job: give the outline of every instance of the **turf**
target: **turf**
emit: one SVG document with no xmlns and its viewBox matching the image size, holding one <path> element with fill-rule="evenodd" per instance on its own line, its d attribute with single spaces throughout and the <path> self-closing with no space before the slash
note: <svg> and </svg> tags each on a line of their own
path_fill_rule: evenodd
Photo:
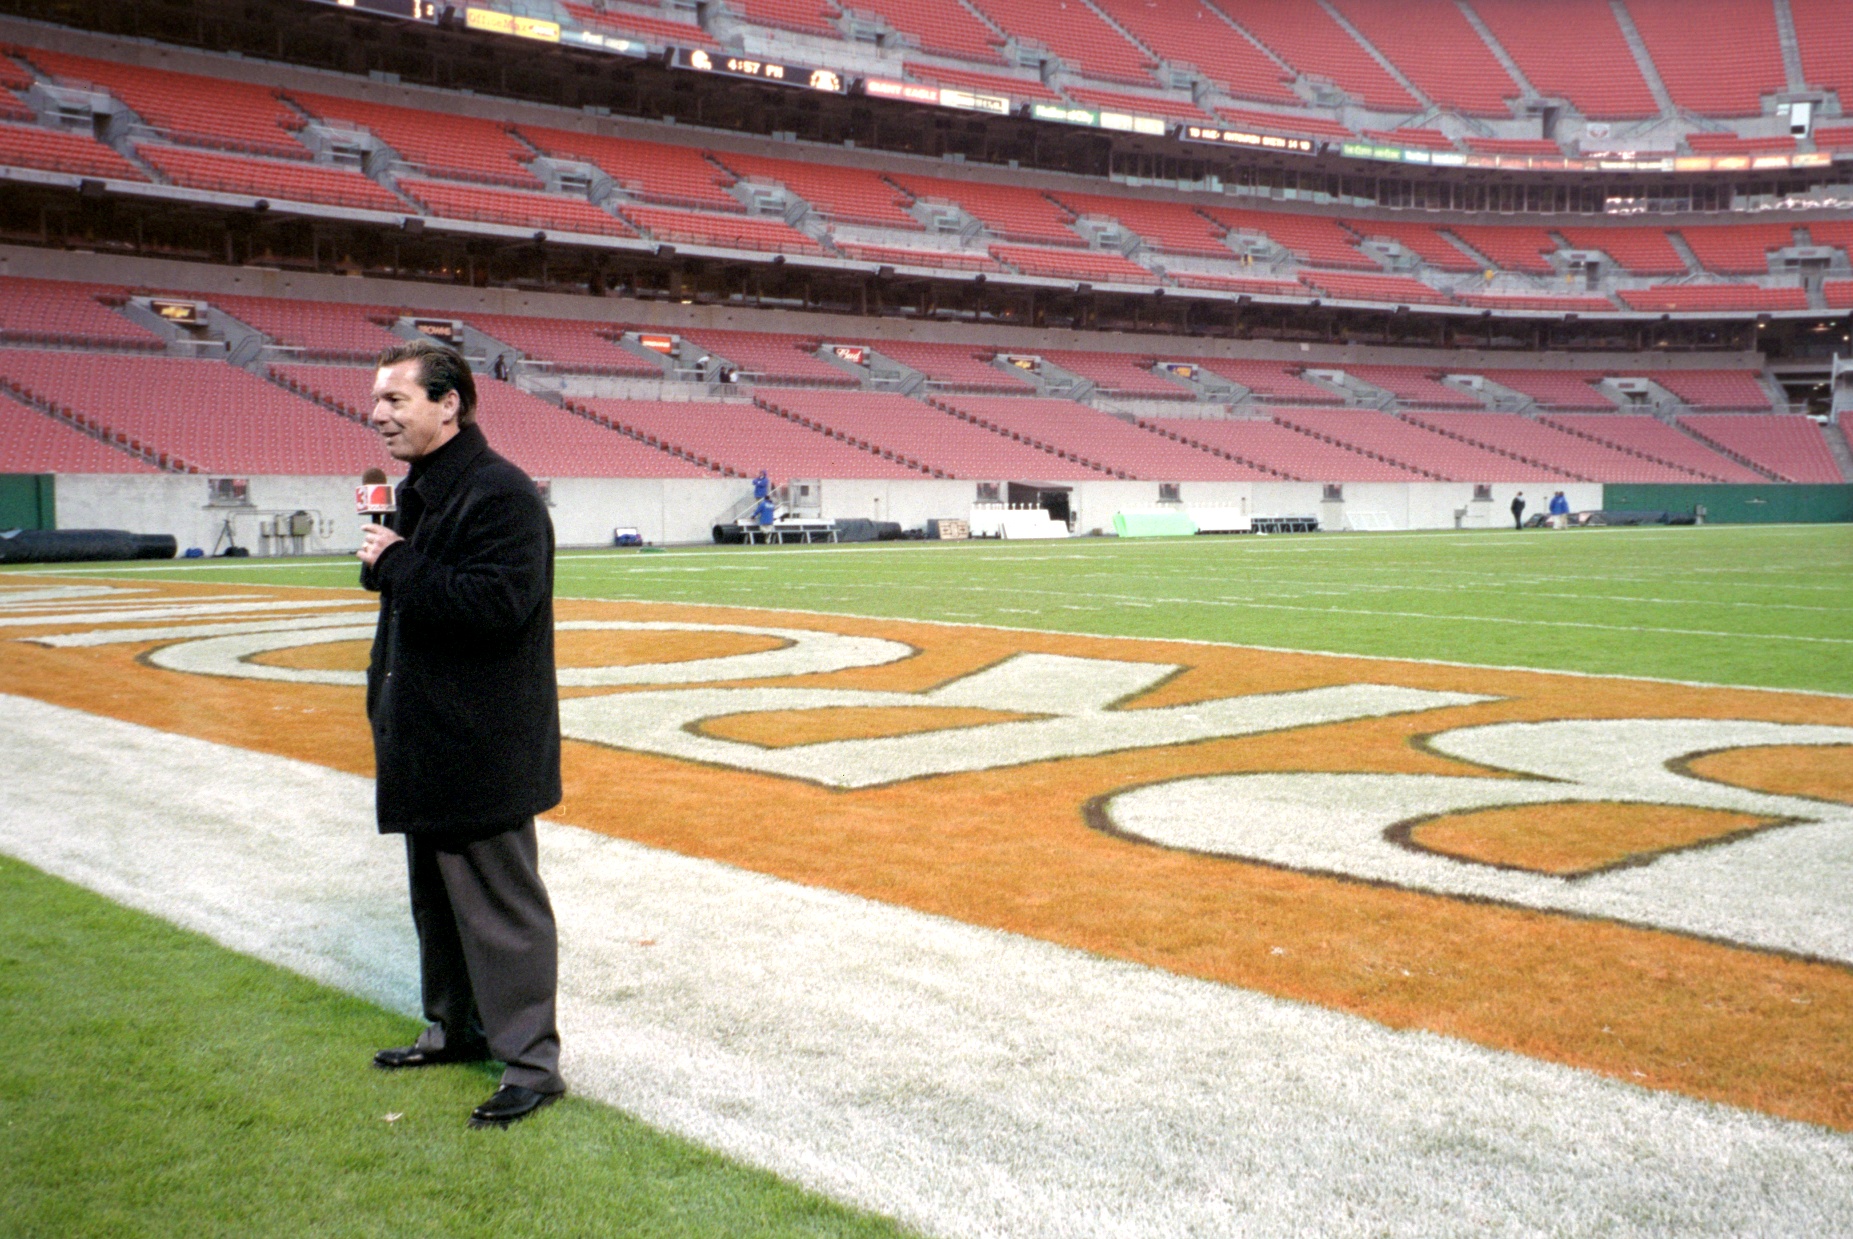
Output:
<svg viewBox="0 0 1853 1239">
<path fill-rule="evenodd" d="M 562 596 L 732 604 L 1116 635 L 1196 639 L 1287 648 L 1845 693 L 1853 688 L 1853 525 L 1818 525 L 1298 536 L 822 547 L 694 548 L 658 554 L 618 551 L 566 553 L 559 560 L 556 589 Z M 155 570 L 192 579 L 339 586 L 355 582 L 351 559 L 307 563 L 174 566 Z"/>
<path fill-rule="evenodd" d="M 570 1097 L 512 1132 L 470 1131 L 463 1116 L 495 1087 L 493 1071 L 469 1066 L 390 1075 L 364 1066 L 374 1047 L 409 1041 L 417 1025 L 0 857 L 0 1022 L 9 1040 L 1 1068 L 0 1180 L 6 1182 L 0 1232 L 10 1236 L 413 1235 L 892 1236 L 898 1229 L 653 1130 L 608 1108 Z"/>
</svg>

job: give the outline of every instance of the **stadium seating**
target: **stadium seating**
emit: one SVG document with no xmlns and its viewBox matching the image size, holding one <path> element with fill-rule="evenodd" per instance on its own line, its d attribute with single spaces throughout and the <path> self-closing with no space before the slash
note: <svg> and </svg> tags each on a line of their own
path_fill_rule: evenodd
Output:
<svg viewBox="0 0 1853 1239">
<path fill-rule="evenodd" d="M 1768 410 L 1771 406 L 1771 395 L 1758 383 L 1754 372 L 1734 370 L 1676 370 L 1672 371 L 1657 371 L 1651 375 L 1652 379 L 1693 409 L 1743 410 L 1748 409 Z"/>
<path fill-rule="evenodd" d="M 303 300 L 217 294 L 210 296 L 211 305 L 310 360 L 371 360 L 383 350 L 403 341 L 380 324 L 399 318 L 400 311 L 378 306 L 345 305 Z"/>
<path fill-rule="evenodd" d="M 569 0 L 561 0 L 561 8 L 582 27 L 602 32 L 611 31 L 645 42 L 665 46 L 716 48 L 720 45 L 709 33 L 694 23 L 670 20 L 622 9 L 602 9 Z"/>
<path fill-rule="evenodd" d="M 1787 90 L 1773 4 L 1731 0 L 1634 0 L 1627 9 L 1674 104 L 1707 116 L 1760 116 L 1763 96 Z"/>
<path fill-rule="evenodd" d="M 1431 367 L 1347 363 L 1343 368 L 1347 376 L 1389 392 L 1400 402 L 1438 408 L 1458 407 L 1480 409 L 1483 403 L 1473 395 L 1445 385 L 1433 377 L 1437 372 Z"/>
<path fill-rule="evenodd" d="M 1429 99 L 1469 115 L 1505 117 L 1511 114 L 1506 102 L 1522 93 L 1452 0 L 1333 0 L 1333 5 Z"/>
<path fill-rule="evenodd" d="M 156 467 L 122 449 L 83 432 L 54 417 L 0 395 L 0 459 L 7 473 L 56 473 L 79 474 L 146 473 L 160 472 Z"/>
<path fill-rule="evenodd" d="M 377 434 L 241 369 L 219 361 L 13 349 L 0 351 L 0 383 L 23 395 L 49 403 L 85 425 L 139 451 L 160 456 L 169 468 L 193 472 L 289 475 L 358 474 L 387 460 Z M 370 386 L 371 374 L 361 374 L 362 391 Z"/>
<path fill-rule="evenodd" d="M 754 383 L 785 384 L 833 387 L 859 386 L 858 379 L 815 356 L 819 342 L 815 337 L 702 328 L 682 331 L 681 336 L 716 357 L 722 358 L 741 369 L 745 378 Z"/>
<path fill-rule="evenodd" d="M 0 276 L 0 340 L 8 343 L 154 351 L 164 348 L 164 341 L 152 331 L 108 309 L 102 299 L 126 300 L 126 290 L 117 287 L 15 277 Z"/>
<path fill-rule="evenodd" d="M 1548 230 L 1542 227 L 1520 226 L 1448 224 L 1446 229 L 1500 269 L 1544 275 L 1553 274 L 1555 270 L 1545 256 L 1556 252 L 1560 246 Z"/>
<path fill-rule="evenodd" d="M 1403 413 L 1403 419 L 1457 439 L 1588 481 L 1647 483 L 1689 483 L 1709 480 L 1690 471 L 1628 453 L 1538 421 L 1507 413 L 1479 412 L 1422 412 Z"/>
<path fill-rule="evenodd" d="M 745 212 L 745 206 L 724 189 L 735 179 L 697 150 L 675 145 L 577 133 L 544 127 L 523 125 L 516 132 L 548 156 L 591 164 L 612 178 L 627 194 L 653 203 L 711 211 Z"/>
<path fill-rule="evenodd" d="M 1813 245 L 1837 247 L 1853 259 L 1853 220 L 1839 219 L 1835 220 L 1816 220 L 1809 223 L 1807 227 Z"/>
<path fill-rule="evenodd" d="M 1823 292 L 1827 306 L 1832 309 L 1853 309 L 1853 280 L 1842 279 L 1823 281 Z"/>
<path fill-rule="evenodd" d="M 1240 476 L 1232 462 L 1166 438 L 1102 412 L 1066 400 L 959 395 L 937 398 L 937 402 L 979 423 L 1121 477 L 1167 481 L 1232 480 Z"/>
<path fill-rule="evenodd" d="M 1592 385 L 1604 376 L 1598 371 L 1503 369 L 1478 368 L 1474 372 L 1493 383 L 1532 398 L 1538 406 L 1549 409 L 1610 411 L 1616 408 L 1615 402 L 1602 394 Z"/>
<path fill-rule="evenodd" d="M 915 463 L 937 476 L 986 480 L 1060 481 L 1097 480 L 1105 476 L 1101 471 L 990 430 L 921 401 L 891 394 L 782 390 L 761 395 L 760 401 L 809 426 Z"/>
<path fill-rule="evenodd" d="M 1071 214 L 1039 190 L 971 181 L 961 181 L 897 174 L 889 179 L 915 198 L 956 204 L 994 235 L 1005 240 L 1045 245 L 1062 245 L 1084 248 L 1087 242 L 1069 227 Z"/>
<path fill-rule="evenodd" d="M 1788 0 L 1805 80 L 1812 88 L 1837 91 L 1844 114 L 1853 110 L 1848 101 L 1853 99 L 1853 27 L 1847 22 L 1847 12 L 1842 0 Z"/>
<path fill-rule="evenodd" d="M 1234 256 L 1221 239 L 1223 232 L 1193 208 L 1185 204 L 1142 199 L 1124 195 L 1086 194 L 1058 190 L 1053 196 L 1065 207 L 1081 216 L 1097 216 L 1115 219 L 1155 249 L 1171 254 L 1188 254 L 1226 259 Z"/>
<path fill-rule="evenodd" d="M 478 375 L 478 420 L 495 449 L 534 477 L 709 477 L 714 471 L 618 433 L 576 413 L 565 411 L 509 384 Z"/>
<path fill-rule="evenodd" d="M 452 113 L 441 115 L 421 110 L 291 90 L 287 96 L 317 118 L 360 126 L 391 147 L 407 163 L 430 175 L 526 189 L 543 189 L 542 183 L 526 166 L 535 152 L 513 137 L 500 122 Z"/>
<path fill-rule="evenodd" d="M 1468 0 L 1472 7 L 1534 88 L 1547 97 L 1563 97 L 1588 117 L 1617 120 L 1655 116 L 1660 111 L 1608 0 L 1554 0 L 1548 5 L 1531 0 Z"/>
<path fill-rule="evenodd" d="M 1671 465 L 1714 481 L 1733 483 L 1754 483 L 1768 480 L 1763 475 L 1718 453 L 1691 436 L 1651 416 L 1635 414 L 1593 414 L 1554 413 L 1540 418 L 1542 422 L 1626 452 Z"/>
<path fill-rule="evenodd" d="M 911 200 L 874 170 L 737 154 L 711 153 L 708 157 L 743 179 L 773 181 L 781 184 L 833 222 L 857 223 L 907 230 L 921 230 L 924 226 L 904 209 Z"/>
<path fill-rule="evenodd" d="M 1463 304 L 1477 308 L 1507 312 L 1539 312 L 1557 314 L 1598 314 L 1614 312 L 1616 305 L 1606 298 L 1595 296 L 1567 296 L 1508 294 L 1479 294 L 1460 292 L 1453 295 Z"/>
<path fill-rule="evenodd" d="M 1380 265 L 1353 247 L 1355 239 L 1337 220 L 1322 216 L 1298 215 L 1241 208 L 1207 207 L 1202 211 L 1215 222 L 1233 231 L 1263 234 L 1302 260 L 1320 265 L 1378 271 Z"/>
<path fill-rule="evenodd" d="M 321 203 L 360 209 L 405 213 L 406 205 L 378 183 L 354 170 L 205 152 L 177 147 L 142 143 L 135 146 L 137 156 L 171 182 L 199 189 L 279 200 Z"/>
<path fill-rule="evenodd" d="M 1414 222 L 1346 219 L 1340 222 L 1364 239 L 1385 239 L 1394 241 L 1419 257 L 1428 265 L 1444 271 L 1469 272 L 1481 270 L 1483 265 L 1456 246 L 1434 226 Z"/>
<path fill-rule="evenodd" d="M 773 218 L 707 214 L 628 204 L 621 205 L 624 215 L 658 241 L 703 245 L 739 250 L 779 253 L 823 253 L 822 246 L 812 237 Z"/>
<path fill-rule="evenodd" d="M 1626 271 L 1638 275 L 1674 275 L 1687 273 L 1687 266 L 1659 226 L 1564 226 L 1557 229 L 1574 249 L 1601 251 Z"/>
<path fill-rule="evenodd" d="M 1439 480 L 1483 482 L 1531 482 L 1567 480 L 1564 473 L 1518 461 L 1474 445 L 1464 443 L 1384 413 L 1361 409 L 1300 410 L 1276 412 L 1275 420 L 1294 429 L 1412 469 Z"/>
<path fill-rule="evenodd" d="M 970 61 L 1005 64 L 1004 58 L 999 51 L 1004 39 L 962 6 L 937 3 L 933 0 L 847 0 L 847 8 L 875 13 L 922 50 Z"/>
<path fill-rule="evenodd" d="M 1041 45 L 1091 78 L 1150 86 L 1155 61 L 1089 8 L 1059 0 L 974 0 L 973 6 L 1003 30 L 1021 40 Z"/>
<path fill-rule="evenodd" d="M 1113 252 L 1065 249 L 1049 249 L 1027 246 L 996 244 L 989 249 L 995 259 L 1025 275 L 1099 283 L 1158 284 L 1159 278 L 1152 271 Z"/>
<path fill-rule="evenodd" d="M 1453 304 L 1448 296 L 1412 277 L 1389 275 L 1367 275 L 1321 271 L 1302 271 L 1300 280 L 1319 292 L 1334 299 L 1400 304 Z"/>
<path fill-rule="evenodd" d="M 1617 294 L 1630 309 L 1654 312 L 1711 312 L 1726 311 L 1759 312 L 1809 309 L 1807 291 L 1793 287 L 1768 289 L 1749 284 L 1736 285 L 1657 285 L 1644 289 L 1620 289 Z"/>
<path fill-rule="evenodd" d="M 430 214 L 444 218 L 480 221 L 525 229 L 634 238 L 638 233 L 624 221 L 582 199 L 507 189 L 493 189 L 453 182 L 403 178 L 398 183 L 401 190 L 422 205 Z"/>
<path fill-rule="evenodd" d="M 1732 224 L 1711 226 L 1681 225 L 1678 231 L 1705 269 L 1718 273 L 1763 275 L 1770 271 L 1768 252 L 1795 245 L 1793 226 L 1785 224 Z"/>
<path fill-rule="evenodd" d="M 936 267 L 952 270 L 968 271 L 1001 272 L 1007 270 L 987 253 L 975 253 L 937 249 L 876 245 L 837 239 L 833 246 L 849 258 L 879 264 Z"/>
<path fill-rule="evenodd" d="M 1061 102 L 1061 96 L 1037 79 L 1003 75 L 953 67 L 909 62 L 906 67 L 907 75 L 926 82 L 984 94 L 1004 96 L 1017 101 Z"/>
<path fill-rule="evenodd" d="M 1248 389 L 1256 398 L 1307 405 L 1335 405 L 1344 403 L 1344 396 L 1299 378 L 1301 368 L 1274 362 L 1243 359 L 1214 359 L 1205 362 L 1205 368 L 1211 373 Z"/>
<path fill-rule="evenodd" d="M 1202 3 L 1156 4 L 1141 0 L 1097 0 L 1098 7 L 1169 64 L 1194 67 L 1236 98 L 1298 105 L 1300 101 L 1291 89 L 1292 76 L 1244 37 L 1225 23 L 1217 11 Z"/>
<path fill-rule="evenodd" d="M 701 401 L 671 402 L 578 398 L 571 403 L 638 441 L 685 458 L 676 463 L 703 462 L 709 467 L 734 476 L 751 477 L 764 468 L 775 485 L 796 478 L 857 478 L 920 479 L 925 471 L 807 428 L 750 403 Z"/>
<path fill-rule="evenodd" d="M 1295 480 L 1333 482 L 1411 482 L 1425 480 L 1417 471 L 1302 432 L 1268 419 L 1149 419 L 1142 419 L 1141 424 L 1157 432 L 1249 466 L 1261 477 L 1276 476 Z"/>
<path fill-rule="evenodd" d="M 1258 130 L 1265 133 L 1326 138 L 1338 141 L 1353 140 L 1357 135 L 1354 130 L 1332 118 L 1303 113 L 1287 114 L 1232 107 L 1217 107 L 1215 111 L 1218 117 L 1229 125 L 1242 129 Z"/>
<path fill-rule="evenodd" d="M 1098 390 L 1104 395 L 1155 399 L 1192 400 L 1195 394 L 1188 388 L 1153 372 L 1156 358 L 1126 354 L 1044 349 L 1039 352 L 1043 360 L 1095 383 Z"/>
<path fill-rule="evenodd" d="M 48 74 L 67 83 L 86 83 L 104 88 L 127 105 L 150 126 L 175 141 L 283 158 L 308 159 L 310 152 L 290 132 L 303 126 L 302 116 L 278 98 L 273 90 L 262 86 L 83 57 L 35 47 L 26 53 L 33 63 Z"/>
<path fill-rule="evenodd" d="M 1035 384 L 1019 371 L 989 364 L 989 354 L 969 345 L 903 341 L 880 341 L 869 344 L 875 352 L 924 375 L 929 386 L 939 390 L 1011 394 L 1027 394 Z"/>
<path fill-rule="evenodd" d="M 1076 102 L 1092 108 L 1138 115 L 1162 117 L 1189 124 L 1207 123 L 1213 118 L 1188 100 L 1156 95 L 1135 95 L 1076 86 L 1067 86 L 1064 92 Z"/>
<path fill-rule="evenodd" d="M 1802 483 L 1841 483 L 1846 482 L 1819 428 L 1809 417 L 1783 414 L 1732 415 L 1705 414 L 1679 417 L 1679 425 L 1706 442 L 1745 459 L 1783 481 Z"/>
<path fill-rule="evenodd" d="M 662 367 L 615 344 L 607 337 L 627 330 L 623 325 L 574 320 L 472 312 L 464 316 L 473 328 L 515 349 L 528 358 L 551 363 L 556 371 L 647 378 L 662 378 Z"/>
<path fill-rule="evenodd" d="M 36 113 L 18 93 L 10 86 L 0 85 L 0 121 L 9 121 L 32 124 L 36 119 Z"/>
<path fill-rule="evenodd" d="M 840 39 L 841 33 L 834 23 L 841 11 L 828 0 L 728 0 L 731 6 L 753 25 Z"/>
<path fill-rule="evenodd" d="M 1795 139 L 1787 135 L 1746 137 L 1731 133 L 1694 132 L 1686 136 L 1686 144 L 1696 154 L 1727 155 L 1771 152 L 1782 153 L 1795 151 Z"/>
<path fill-rule="evenodd" d="M 1329 80 L 1373 109 L 1391 112 L 1418 112 L 1422 106 L 1322 8 L 1310 7 L 1299 0 L 1209 0 L 1270 51 L 1303 75 Z"/>
<path fill-rule="evenodd" d="M 114 149 L 86 135 L 45 129 L 34 126 L 0 122 L 0 164 L 79 176 L 148 182 L 148 176 Z"/>
<path fill-rule="evenodd" d="M 1464 140 L 1470 152 L 1481 154 L 1557 157 L 1563 155 L 1563 149 L 1559 143 L 1550 139 L 1483 137 L 1469 134 Z"/>
<path fill-rule="evenodd" d="M 1292 281 L 1230 276 L 1172 269 L 1167 274 L 1167 278 L 1181 287 L 1256 296 L 1308 299 L 1311 295 L 1305 285 Z"/>
<path fill-rule="evenodd" d="M 1457 149 L 1454 141 L 1441 131 L 1423 128 L 1405 128 L 1392 130 L 1364 129 L 1362 136 L 1375 144 L 1433 150 L 1451 151 Z"/>
<path fill-rule="evenodd" d="M 1818 150 L 1834 151 L 1848 149 L 1853 149 L 1853 125 L 1838 125 L 1836 126 L 1815 126 L 1812 135 L 1812 141 Z"/>
</svg>

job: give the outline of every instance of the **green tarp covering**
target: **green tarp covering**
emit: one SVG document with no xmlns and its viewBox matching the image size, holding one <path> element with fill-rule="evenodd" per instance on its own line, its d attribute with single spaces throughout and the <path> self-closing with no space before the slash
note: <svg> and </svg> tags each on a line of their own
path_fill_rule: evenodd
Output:
<svg viewBox="0 0 1853 1239">
<path fill-rule="evenodd" d="M 1116 512 L 1112 520 L 1116 534 L 1121 537 L 1153 537 L 1190 536 L 1198 533 L 1198 528 L 1185 512 Z"/>
<path fill-rule="evenodd" d="M 1706 523 L 1805 523 L 1853 521 L 1853 484 L 1788 484 L 1771 482 L 1766 484 L 1605 484 L 1603 507 L 1610 510 L 1663 510 L 1676 513 L 1692 513 L 1696 506 L 1704 506 Z"/>
</svg>

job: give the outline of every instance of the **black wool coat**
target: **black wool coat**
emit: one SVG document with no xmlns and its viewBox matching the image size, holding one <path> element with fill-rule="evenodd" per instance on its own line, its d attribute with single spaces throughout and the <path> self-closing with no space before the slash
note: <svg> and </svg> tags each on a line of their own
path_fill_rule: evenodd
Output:
<svg viewBox="0 0 1853 1239">
<path fill-rule="evenodd" d="M 400 488 L 391 526 L 406 538 L 362 571 L 362 585 L 383 595 L 369 669 L 367 704 L 376 755 L 376 805 L 380 832 L 443 835 L 465 840 L 496 834 L 560 803 L 560 738 L 552 611 L 554 536 L 546 505 L 526 474 L 490 449 L 480 429 L 471 425 L 415 466 Z"/>
</svg>

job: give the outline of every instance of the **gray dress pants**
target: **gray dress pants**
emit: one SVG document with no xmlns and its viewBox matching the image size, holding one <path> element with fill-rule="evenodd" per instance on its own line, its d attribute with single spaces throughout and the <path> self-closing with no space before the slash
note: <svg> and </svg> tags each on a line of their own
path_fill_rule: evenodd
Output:
<svg viewBox="0 0 1853 1239">
<path fill-rule="evenodd" d="M 536 830 L 531 818 L 488 838 L 468 841 L 407 835 L 411 908 L 419 942 L 424 1011 L 431 1025 L 419 1039 L 420 1048 L 433 1049 L 486 1040 L 491 1056 L 507 1065 L 501 1082 L 544 1092 L 560 1092 L 565 1086 L 559 1072 L 560 1041 L 556 1025 L 557 935 L 550 901 L 539 874 Z"/>
</svg>

